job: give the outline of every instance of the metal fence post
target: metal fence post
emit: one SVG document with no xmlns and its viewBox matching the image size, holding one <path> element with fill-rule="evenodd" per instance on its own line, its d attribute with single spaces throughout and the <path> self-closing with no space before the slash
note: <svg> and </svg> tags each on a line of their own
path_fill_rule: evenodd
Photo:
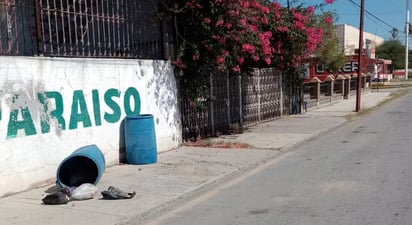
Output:
<svg viewBox="0 0 412 225">
<path fill-rule="evenodd" d="M 260 81 L 261 77 L 260 75 L 260 71 L 261 70 L 257 69 L 257 89 L 258 111 L 258 121 L 261 121 L 261 92 Z"/>
<path fill-rule="evenodd" d="M 230 129 L 231 119 L 231 115 L 230 117 L 231 112 L 230 103 L 230 87 L 229 74 L 229 70 L 227 70 L 226 73 L 226 81 L 227 97 L 226 101 L 227 109 L 227 120 L 228 124 L 227 124 Z"/>
<path fill-rule="evenodd" d="M 284 73 L 280 73 L 279 79 L 280 95 L 280 115 L 281 117 L 284 116 L 284 103 L 283 88 L 283 78 L 282 74 Z"/>
<path fill-rule="evenodd" d="M 35 3 L 35 13 L 36 25 L 37 47 L 38 55 L 43 55 L 44 50 L 43 41 L 42 22 L 42 14 L 41 10 L 40 1 L 36 0 Z"/>
<path fill-rule="evenodd" d="M 239 124 L 241 129 L 243 129 L 243 104 L 242 97 L 243 99 L 242 93 L 243 95 L 242 90 L 242 76 L 243 75 L 239 74 L 238 79 L 239 98 Z"/>
<path fill-rule="evenodd" d="M 210 92 L 209 95 L 209 112 L 211 129 L 211 133 L 214 137 L 215 133 L 215 127 L 214 110 L 214 91 L 213 78 L 213 74 L 211 73 L 209 73 Z"/>
</svg>

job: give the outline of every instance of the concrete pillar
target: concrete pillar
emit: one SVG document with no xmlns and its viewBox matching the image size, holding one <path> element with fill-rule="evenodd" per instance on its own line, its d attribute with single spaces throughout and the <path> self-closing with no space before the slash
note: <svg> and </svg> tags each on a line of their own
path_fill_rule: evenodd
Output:
<svg viewBox="0 0 412 225">
<path fill-rule="evenodd" d="M 317 105 L 318 107 L 320 104 L 320 84 L 321 82 L 319 78 L 315 77 L 309 82 L 312 85 L 311 92 L 310 94 L 312 99 L 316 99 Z"/>
<path fill-rule="evenodd" d="M 330 101 L 331 103 L 333 99 L 334 89 L 334 82 L 335 80 L 333 75 L 329 75 L 323 82 L 327 83 L 328 86 L 327 91 L 327 95 L 330 96 Z"/>
<path fill-rule="evenodd" d="M 344 99 L 348 99 L 349 97 L 350 90 L 351 86 L 351 77 L 349 75 L 345 75 L 344 88 L 343 95 Z"/>
<path fill-rule="evenodd" d="M 337 91 L 336 89 L 337 93 L 339 93 L 343 98 L 344 93 L 345 83 L 345 77 L 343 75 L 339 75 L 335 78 L 335 82 L 339 83 L 338 84 Z"/>
<path fill-rule="evenodd" d="M 370 72 L 367 77 L 369 78 L 367 80 L 369 89 L 372 89 L 372 75 Z"/>
</svg>

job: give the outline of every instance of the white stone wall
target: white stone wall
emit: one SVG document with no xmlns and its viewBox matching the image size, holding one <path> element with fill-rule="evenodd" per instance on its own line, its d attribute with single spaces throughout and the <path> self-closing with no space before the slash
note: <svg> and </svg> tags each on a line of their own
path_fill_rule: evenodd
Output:
<svg viewBox="0 0 412 225">
<path fill-rule="evenodd" d="M 77 148 L 94 143 L 104 152 L 107 166 L 119 162 L 120 124 L 127 114 L 153 114 L 154 118 L 158 152 L 176 148 L 181 141 L 180 116 L 177 104 L 177 88 L 172 66 L 169 61 L 101 59 L 45 58 L 0 57 L 0 196 L 21 191 L 48 182 L 54 181 L 57 168 L 60 162 Z"/>
<path fill-rule="evenodd" d="M 336 29 L 337 37 L 339 41 L 339 46 L 343 47 L 346 55 L 354 55 L 355 53 L 355 49 L 359 49 L 359 29 L 346 24 L 339 24 L 341 25 L 336 25 Z M 375 42 L 377 46 L 381 45 L 384 41 L 385 40 L 381 37 L 376 35 L 368 32 L 364 32 L 363 35 L 364 42 L 363 44 L 365 49 L 366 45 L 366 39 L 370 40 Z"/>
</svg>

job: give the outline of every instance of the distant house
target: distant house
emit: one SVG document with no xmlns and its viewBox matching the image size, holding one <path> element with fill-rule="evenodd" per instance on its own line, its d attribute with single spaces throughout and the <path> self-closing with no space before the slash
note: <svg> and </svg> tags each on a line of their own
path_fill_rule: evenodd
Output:
<svg viewBox="0 0 412 225">
<path fill-rule="evenodd" d="M 358 71 L 358 66 L 359 34 L 359 29 L 346 24 L 336 25 L 336 32 L 340 48 L 344 50 L 345 55 L 347 56 L 347 60 L 344 66 L 338 71 L 331 72 L 326 70 L 322 64 L 318 64 L 313 62 L 306 64 L 307 68 L 306 78 L 305 81 L 309 81 L 316 77 L 317 78 L 322 81 L 331 75 L 345 75 L 356 76 Z M 375 48 L 384 42 L 384 38 L 364 31 L 363 35 L 364 39 L 363 46 L 363 59 L 365 64 L 365 68 L 361 73 L 370 75 L 374 80 L 391 80 L 393 76 L 392 71 L 391 60 L 377 58 L 375 52 Z"/>
<path fill-rule="evenodd" d="M 345 55 L 355 55 L 359 47 L 359 29 L 346 24 L 335 25 L 337 37 L 339 41 L 339 46 L 344 49 Z M 367 32 L 363 32 L 364 41 L 363 46 L 366 51 L 368 58 L 375 58 L 375 48 L 380 45 L 384 42 L 384 38 Z"/>
</svg>

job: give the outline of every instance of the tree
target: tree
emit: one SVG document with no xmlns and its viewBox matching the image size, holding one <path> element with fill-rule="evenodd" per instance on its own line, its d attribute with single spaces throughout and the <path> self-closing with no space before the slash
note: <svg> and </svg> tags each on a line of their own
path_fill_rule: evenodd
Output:
<svg viewBox="0 0 412 225">
<path fill-rule="evenodd" d="M 241 68 L 248 67 L 273 67 L 283 70 L 300 66 L 302 61 L 311 56 L 322 40 L 322 28 L 312 21 L 317 18 L 314 13 L 315 7 L 302 5 L 291 8 L 282 7 L 278 2 L 266 0 L 189 0 L 179 7 L 183 9 L 178 16 L 180 45 L 175 62 L 176 66 L 184 70 L 202 67 L 221 70 L 229 69 L 233 72 L 240 72 Z M 333 0 L 324 0 L 323 4 L 332 4 Z"/>
<path fill-rule="evenodd" d="M 325 12 L 317 16 L 317 22 L 323 30 L 323 34 L 322 41 L 313 54 L 317 57 L 315 58 L 320 64 L 324 64 L 326 69 L 333 72 L 343 67 L 346 61 L 346 57 L 343 50 L 338 45 L 338 39 L 336 33 L 336 29 L 332 22 L 333 22 L 333 18 L 338 18 L 333 13 L 329 12 Z"/>
<path fill-rule="evenodd" d="M 376 54 L 378 58 L 388 59 L 392 60 L 392 65 L 393 69 L 404 69 L 405 65 L 405 46 L 401 44 L 399 40 L 387 40 L 381 45 L 376 47 Z"/>
</svg>

